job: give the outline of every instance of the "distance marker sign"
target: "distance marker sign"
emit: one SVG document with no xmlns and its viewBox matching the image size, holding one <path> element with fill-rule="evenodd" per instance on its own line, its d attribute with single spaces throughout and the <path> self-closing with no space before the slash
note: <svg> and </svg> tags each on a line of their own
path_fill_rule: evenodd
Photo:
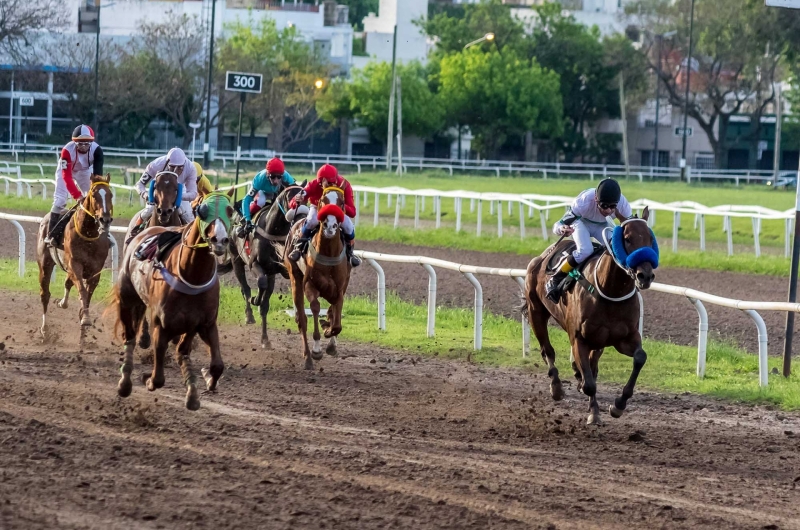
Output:
<svg viewBox="0 0 800 530">
<path fill-rule="evenodd" d="M 225 89 L 228 91 L 255 93 L 261 93 L 262 89 L 262 74 L 235 72 L 228 71 L 226 74 L 226 85 Z"/>
</svg>

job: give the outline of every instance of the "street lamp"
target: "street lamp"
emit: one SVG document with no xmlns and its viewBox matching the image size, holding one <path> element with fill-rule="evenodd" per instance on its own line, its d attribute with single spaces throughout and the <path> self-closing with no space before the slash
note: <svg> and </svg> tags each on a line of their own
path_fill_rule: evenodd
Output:
<svg viewBox="0 0 800 530">
<path fill-rule="evenodd" d="M 469 43 L 464 46 L 464 50 L 474 45 L 478 44 L 482 42 L 487 41 L 492 42 L 495 38 L 495 34 L 491 32 L 489 32 L 484 35 L 484 36 Z"/>
<path fill-rule="evenodd" d="M 201 122 L 195 122 L 193 123 L 189 123 L 189 125 L 192 129 L 193 130 L 192 151 L 192 155 L 191 157 L 194 162 L 195 158 L 195 150 L 196 134 L 196 130 L 201 126 Z"/>
<path fill-rule="evenodd" d="M 691 68 L 692 68 L 693 36 L 694 14 L 695 0 L 692 0 L 691 5 L 690 23 L 689 44 L 689 52 L 686 61 L 686 84 L 684 108 L 684 121 L 682 135 L 682 154 L 680 163 L 681 173 L 681 181 L 686 181 L 686 162 L 687 140 L 688 112 L 688 105 L 690 90 Z"/>
<path fill-rule="evenodd" d="M 314 143 L 315 131 L 312 125 L 310 140 L 310 150 L 311 154 L 314 154 Z M 319 78 L 314 81 L 314 86 L 317 90 L 321 90 L 324 86 L 324 79 Z"/>
<path fill-rule="evenodd" d="M 317 79 L 314 84 L 315 88 L 318 89 L 322 89 L 324 85 L 324 81 L 321 79 Z"/>
</svg>

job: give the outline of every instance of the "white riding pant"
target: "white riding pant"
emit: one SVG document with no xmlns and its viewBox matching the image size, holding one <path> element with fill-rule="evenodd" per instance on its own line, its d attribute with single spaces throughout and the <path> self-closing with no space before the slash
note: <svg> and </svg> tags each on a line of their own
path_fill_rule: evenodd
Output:
<svg viewBox="0 0 800 530">
<path fill-rule="evenodd" d="M 579 219 L 574 222 L 571 226 L 574 230 L 572 237 L 578 247 L 573 252 L 573 256 L 578 264 L 584 262 L 594 252 L 592 241 L 592 237 L 600 242 L 603 242 L 602 234 L 603 230 L 608 227 L 614 227 L 609 223 L 603 224 L 599 224 Z"/>
<path fill-rule="evenodd" d="M 319 220 L 317 214 L 317 206 L 310 206 L 308 214 L 306 218 L 305 225 L 306 229 L 309 231 L 315 228 L 319 225 Z M 341 227 L 347 239 L 354 239 L 354 225 L 352 219 L 345 215 Z"/>
<path fill-rule="evenodd" d="M 59 214 L 63 214 L 66 210 L 66 205 L 68 200 L 71 196 L 65 182 L 59 171 L 56 176 L 56 184 L 51 212 Z M 83 172 L 73 171 L 73 178 L 79 189 L 85 193 L 87 193 L 91 186 L 92 170 Z"/>
<path fill-rule="evenodd" d="M 178 210 L 179 216 L 183 224 L 187 224 L 194 221 L 194 215 L 192 209 L 191 201 L 182 201 Z M 151 203 L 147 203 L 146 207 L 140 214 L 142 221 L 148 221 L 153 215 L 155 208 L 155 204 Z"/>
</svg>

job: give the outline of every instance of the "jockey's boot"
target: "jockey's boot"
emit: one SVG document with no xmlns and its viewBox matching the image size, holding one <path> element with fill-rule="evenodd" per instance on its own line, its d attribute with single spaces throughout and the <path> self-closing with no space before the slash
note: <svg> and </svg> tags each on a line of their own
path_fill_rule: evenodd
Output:
<svg viewBox="0 0 800 530">
<path fill-rule="evenodd" d="M 560 284 L 573 269 L 579 267 L 572 253 L 565 253 L 561 260 L 559 261 L 554 274 L 548 278 L 545 289 L 547 298 L 557 305 L 562 295 Z"/>
<path fill-rule="evenodd" d="M 44 243 L 49 246 L 57 246 L 57 243 L 51 235 L 62 216 L 62 214 L 54 213 L 51 212 L 48 225 L 48 231 L 46 236 L 44 239 Z"/>
<path fill-rule="evenodd" d="M 351 267 L 357 267 L 361 264 L 361 260 L 358 256 L 354 255 L 354 240 L 350 240 L 345 242 L 346 246 L 346 254 L 350 263 Z"/>
<path fill-rule="evenodd" d="M 302 237 L 299 238 L 295 241 L 293 251 L 288 255 L 289 260 L 295 262 L 299 261 L 306 251 L 310 241 L 311 237 L 305 235 L 305 232 Z"/>
</svg>

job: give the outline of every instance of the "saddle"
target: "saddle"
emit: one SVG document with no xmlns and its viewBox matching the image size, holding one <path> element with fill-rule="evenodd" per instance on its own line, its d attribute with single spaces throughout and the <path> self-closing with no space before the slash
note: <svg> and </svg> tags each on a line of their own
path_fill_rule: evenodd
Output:
<svg viewBox="0 0 800 530">
<path fill-rule="evenodd" d="M 75 213 L 76 209 L 73 208 L 67 211 L 58 222 L 49 235 L 55 247 L 59 249 L 63 249 L 65 228 L 67 227 Z"/>
<path fill-rule="evenodd" d="M 590 262 L 595 258 L 603 254 L 606 250 L 604 246 L 598 242 L 593 241 L 593 252 L 590 257 L 581 263 L 576 269 L 566 276 L 559 286 L 562 293 L 568 292 L 579 279 L 583 279 L 583 271 Z M 566 240 L 566 245 L 561 248 L 559 252 L 553 252 L 546 265 L 546 270 L 549 276 L 556 272 L 556 268 L 563 255 L 564 252 L 572 253 L 577 247 L 574 241 Z"/>
<path fill-rule="evenodd" d="M 147 238 L 141 243 L 134 253 L 134 257 L 138 260 L 143 261 L 153 261 L 162 262 L 166 257 L 170 250 L 181 240 L 182 232 L 166 231 Z"/>
</svg>

